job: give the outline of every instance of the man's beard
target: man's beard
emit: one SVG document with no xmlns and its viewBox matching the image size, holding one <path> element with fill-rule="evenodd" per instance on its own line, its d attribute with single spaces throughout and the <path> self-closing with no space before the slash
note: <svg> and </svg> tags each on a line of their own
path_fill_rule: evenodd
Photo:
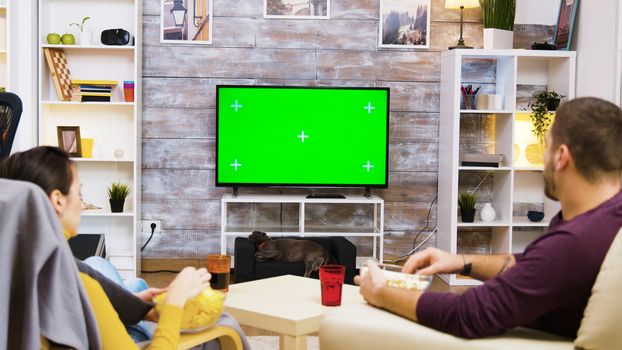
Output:
<svg viewBox="0 0 622 350">
<path fill-rule="evenodd" d="M 545 164 L 544 171 L 544 175 L 545 195 L 549 198 L 558 202 L 558 198 L 556 194 L 557 190 L 554 177 L 554 170 L 553 172 L 554 165 L 552 160 Z"/>
</svg>

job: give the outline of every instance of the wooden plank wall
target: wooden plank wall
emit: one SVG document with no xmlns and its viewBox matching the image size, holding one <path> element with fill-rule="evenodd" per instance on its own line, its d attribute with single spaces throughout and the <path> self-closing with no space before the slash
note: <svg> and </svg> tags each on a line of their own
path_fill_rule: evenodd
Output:
<svg viewBox="0 0 622 350">
<path fill-rule="evenodd" d="M 163 253 L 162 247 L 144 252 L 146 257 L 162 257 L 195 258 L 196 248 L 187 245 L 204 244 L 202 252 L 216 252 L 220 225 L 220 196 L 228 191 L 214 185 L 215 85 L 220 84 L 267 84 L 333 86 L 378 86 L 391 88 L 389 189 L 374 192 L 385 199 L 386 256 L 395 257 L 408 252 L 412 246 L 415 233 L 425 227 L 428 209 L 437 192 L 438 139 L 440 79 L 440 52 L 455 44 L 459 35 L 459 11 L 443 9 L 444 0 L 432 0 L 431 19 L 431 48 L 427 50 L 378 50 L 379 0 L 332 0 L 330 20 L 296 20 L 262 19 L 263 0 L 214 0 L 213 45 L 187 45 L 163 44 L 159 43 L 160 1 L 145 0 L 143 7 L 143 111 L 142 218 L 161 220 L 164 234 L 177 234 L 172 253 Z M 297 221 L 296 208 L 273 206 L 241 206 L 233 214 L 237 223 L 291 224 Z M 350 207 L 320 207 L 313 209 L 311 223 L 340 222 L 345 226 L 368 224 L 366 208 Z M 482 26 L 480 9 L 465 10 L 464 36 L 468 44 L 478 47 L 482 46 Z M 205 243 L 184 239 L 184 230 L 205 231 Z M 473 67 L 474 80 L 491 83 L 494 78 Z M 478 143 L 487 142 L 475 126 L 466 132 L 472 132 Z M 361 252 L 369 251 L 370 240 L 356 240 Z M 277 193 L 274 189 L 244 190 L 240 192 Z M 436 211 L 433 206 L 429 226 L 436 227 Z M 436 245 L 434 236 L 426 245 Z"/>
</svg>

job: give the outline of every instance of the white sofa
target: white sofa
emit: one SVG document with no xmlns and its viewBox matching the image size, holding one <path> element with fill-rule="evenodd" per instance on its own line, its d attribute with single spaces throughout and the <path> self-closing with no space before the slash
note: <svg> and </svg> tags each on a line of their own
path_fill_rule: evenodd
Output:
<svg viewBox="0 0 622 350">
<path fill-rule="evenodd" d="M 370 349 L 412 350 L 453 349 L 528 349 L 533 350 L 544 349 L 548 350 L 567 349 L 622 349 L 622 228 L 618 233 L 604 261 L 592 291 L 577 337 L 574 341 L 550 334 L 523 328 L 514 329 L 500 336 L 471 340 L 461 338 L 446 334 L 418 324 L 414 322 L 368 305 L 364 303 L 345 306 L 337 309 L 326 315 L 320 326 L 320 346 L 321 350 Z"/>
</svg>

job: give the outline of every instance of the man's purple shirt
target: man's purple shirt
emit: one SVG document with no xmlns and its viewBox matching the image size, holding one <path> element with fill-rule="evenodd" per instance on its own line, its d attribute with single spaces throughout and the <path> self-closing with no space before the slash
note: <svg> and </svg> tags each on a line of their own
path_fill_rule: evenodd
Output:
<svg viewBox="0 0 622 350">
<path fill-rule="evenodd" d="M 419 299 L 416 312 L 419 323 L 441 331 L 465 338 L 475 338 L 500 334 L 509 329 L 519 326 L 533 328 L 568 337 L 575 338 L 594 283 L 606 254 L 616 234 L 622 225 L 622 191 L 595 208 L 564 222 L 560 211 L 549 224 L 548 232 L 532 242 L 522 254 L 516 254 L 516 264 L 504 273 L 487 281 L 481 286 L 470 289 L 461 295 L 430 292 L 423 293 Z"/>
</svg>

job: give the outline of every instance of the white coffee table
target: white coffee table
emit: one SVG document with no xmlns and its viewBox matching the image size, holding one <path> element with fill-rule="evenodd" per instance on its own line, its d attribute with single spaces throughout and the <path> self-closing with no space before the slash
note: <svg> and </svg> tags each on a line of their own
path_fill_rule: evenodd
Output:
<svg viewBox="0 0 622 350">
<path fill-rule="evenodd" d="M 280 350 L 294 349 L 305 350 L 307 345 L 307 335 L 318 331 L 321 319 L 325 313 L 340 307 L 328 307 L 321 305 L 321 293 L 319 280 L 289 275 L 230 285 L 228 294 L 225 300 L 225 311 L 233 315 L 240 324 L 280 333 Z M 344 284 L 342 294 L 342 305 L 358 303 L 365 303 L 359 292 L 359 287 Z"/>
</svg>

